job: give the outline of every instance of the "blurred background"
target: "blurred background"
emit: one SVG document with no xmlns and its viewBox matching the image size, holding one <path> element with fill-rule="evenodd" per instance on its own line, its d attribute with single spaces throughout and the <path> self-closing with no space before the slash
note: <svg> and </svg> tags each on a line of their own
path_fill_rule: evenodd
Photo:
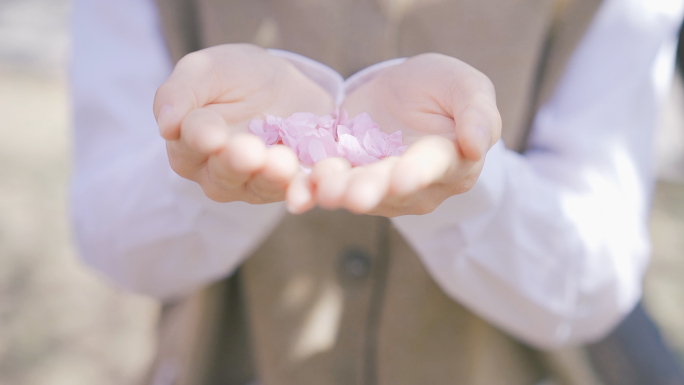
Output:
<svg viewBox="0 0 684 385">
<path fill-rule="evenodd" d="M 68 86 L 69 26 L 70 0 L 0 0 L 0 385 L 76 385 L 109 384 L 126 385 L 134 383 L 151 358 L 154 328 L 158 306 L 154 301 L 124 293 L 82 266 L 77 259 L 68 222 L 68 185 L 70 170 L 70 119 Z M 651 225 L 654 247 L 654 258 L 646 282 L 645 304 L 660 326 L 668 342 L 684 365 L 684 89 L 681 78 L 677 75 L 661 122 L 656 143 L 657 165 L 660 180 L 657 187 Z"/>
<path fill-rule="evenodd" d="M 0 385 L 127 385 L 133 383 L 150 360 L 157 305 L 152 301 L 121 292 L 83 267 L 77 260 L 68 221 L 68 185 L 70 169 L 70 130 L 68 74 L 70 0 L 0 0 Z"/>
</svg>

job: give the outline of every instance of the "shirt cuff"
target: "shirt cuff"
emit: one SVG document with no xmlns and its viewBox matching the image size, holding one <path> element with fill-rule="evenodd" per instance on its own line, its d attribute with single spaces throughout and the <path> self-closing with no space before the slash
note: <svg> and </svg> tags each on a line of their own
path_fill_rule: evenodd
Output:
<svg viewBox="0 0 684 385">
<path fill-rule="evenodd" d="M 404 63 L 408 59 L 404 58 L 395 58 L 372 65 L 350 76 L 344 83 L 344 96 L 349 95 L 362 85 L 368 82 L 378 75 L 379 73 L 388 68 L 394 66 Z"/>
<path fill-rule="evenodd" d="M 331 95 L 335 98 L 336 106 L 340 106 L 344 101 L 346 97 L 359 87 L 371 80 L 381 72 L 386 69 L 404 62 L 407 58 L 397 58 L 384 61 L 370 66 L 356 73 L 345 80 L 337 71 L 326 65 L 302 55 L 287 51 L 275 49 L 266 50 L 272 55 L 286 59 L 305 75 L 318 84 Z"/>
<path fill-rule="evenodd" d="M 344 79 L 337 71 L 321 63 L 307 57 L 292 52 L 274 49 L 266 50 L 272 55 L 286 59 L 305 75 L 318 84 L 331 95 L 335 99 L 338 106 L 342 103 L 345 97 L 344 88 Z"/>
</svg>

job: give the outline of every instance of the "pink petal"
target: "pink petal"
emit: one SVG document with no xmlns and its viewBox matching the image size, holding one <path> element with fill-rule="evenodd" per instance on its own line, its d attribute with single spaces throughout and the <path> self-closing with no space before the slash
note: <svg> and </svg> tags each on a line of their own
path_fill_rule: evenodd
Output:
<svg viewBox="0 0 684 385">
<path fill-rule="evenodd" d="M 405 146 L 398 147 L 393 150 L 388 156 L 398 156 L 402 155 L 407 149 L 408 147 L 407 145 L 403 145 Z"/>
<path fill-rule="evenodd" d="M 315 163 L 328 157 L 325 147 L 322 141 L 314 138 L 309 141 L 307 148 L 308 154 L 312 162 L 311 165 L 315 164 Z"/>
<path fill-rule="evenodd" d="M 280 139 L 279 133 L 277 127 L 269 124 L 266 121 L 258 119 L 254 119 L 249 124 L 249 128 L 250 132 L 254 134 L 264 141 L 265 144 L 270 145 L 277 143 Z"/>
<path fill-rule="evenodd" d="M 267 145 L 281 142 L 294 150 L 303 164 L 310 166 L 321 160 L 329 157 L 342 156 L 346 157 L 354 167 L 375 162 L 387 156 L 400 155 L 408 148 L 403 145 L 401 131 L 388 134 L 380 130 L 378 126 L 367 113 L 360 114 L 352 119 L 348 118 L 347 112 L 338 110 L 332 115 L 327 115 L 320 117 L 314 114 L 303 112 L 296 113 L 285 119 L 266 114 L 266 120 L 253 120 L 249 125 L 250 131 L 261 138 Z"/>
<path fill-rule="evenodd" d="M 291 127 L 296 126 L 314 128 L 317 126 L 319 120 L 318 116 L 312 113 L 304 112 L 298 112 L 285 119 L 284 122 L 287 125 Z"/>
<path fill-rule="evenodd" d="M 305 126 L 293 126 L 283 122 L 279 128 L 279 134 L 284 144 L 292 148 L 296 148 L 297 144 L 303 137 L 315 134 L 315 129 L 310 128 Z"/>
<path fill-rule="evenodd" d="M 340 153 L 354 166 L 358 166 L 376 162 L 379 158 L 369 155 L 359 142 L 355 136 L 347 134 L 340 134 L 339 139 Z"/>
<path fill-rule="evenodd" d="M 404 151 L 409 147 L 403 144 L 402 131 L 396 131 L 389 135 L 386 142 L 387 144 L 387 148 L 384 156 L 398 156 L 404 153 Z"/>
<path fill-rule="evenodd" d="M 361 113 L 351 120 L 347 121 L 346 124 L 349 125 L 351 130 L 356 137 L 360 139 L 364 137 L 365 133 L 371 130 L 378 130 L 379 132 L 379 127 L 377 123 L 375 123 L 367 113 Z"/>
<path fill-rule="evenodd" d="M 340 107 L 336 107 L 336 109 L 334 113 L 335 119 L 335 125 L 343 124 L 344 122 L 348 120 L 348 112 L 345 110 L 340 111 Z"/>
<path fill-rule="evenodd" d="M 337 124 L 336 120 L 333 116 L 329 115 L 325 115 L 321 117 L 317 120 L 317 125 L 319 129 L 324 129 L 328 131 L 333 132 Z"/>
<path fill-rule="evenodd" d="M 280 126 L 282 124 L 283 120 L 282 118 L 270 115 L 266 115 L 266 122 L 270 125 L 276 126 Z"/>
<path fill-rule="evenodd" d="M 321 141 L 324 145 L 327 155 L 327 157 L 336 157 L 342 155 L 340 151 L 338 143 L 330 132 L 326 131 L 319 130 L 319 137 Z"/>
<path fill-rule="evenodd" d="M 303 164 L 312 166 L 312 165 L 321 160 L 331 157 L 338 156 L 337 146 L 332 136 L 327 135 L 320 137 L 314 135 L 311 135 L 301 138 L 295 151 Z"/>
<path fill-rule="evenodd" d="M 281 139 L 284 145 L 285 145 L 296 151 L 299 145 L 299 139 L 289 135 L 283 135 L 285 136 L 281 136 Z"/>
<path fill-rule="evenodd" d="M 347 134 L 352 135 L 352 133 L 350 129 L 347 126 L 343 125 L 339 125 L 338 124 L 336 132 L 337 131 L 338 138 L 340 136 L 338 135 Z"/>
<path fill-rule="evenodd" d="M 380 158 L 386 156 L 386 150 L 387 146 L 386 141 L 388 135 L 382 131 L 376 130 L 370 130 L 365 133 L 363 140 L 363 145 L 366 151 L 371 155 L 375 157 Z"/>
</svg>

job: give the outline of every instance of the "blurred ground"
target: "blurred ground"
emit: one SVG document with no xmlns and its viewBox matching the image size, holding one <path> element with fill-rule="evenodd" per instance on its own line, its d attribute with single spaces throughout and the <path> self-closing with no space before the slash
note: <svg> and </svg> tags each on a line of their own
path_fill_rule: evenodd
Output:
<svg viewBox="0 0 684 385">
<path fill-rule="evenodd" d="M 0 385 L 126 385 L 132 383 L 147 363 L 151 353 L 156 306 L 152 301 L 119 292 L 86 270 L 76 260 L 68 223 L 67 190 L 70 162 L 70 122 L 65 67 L 68 42 L 67 25 L 69 2 L 65 0 L 0 0 L 0 179 Z"/>
<path fill-rule="evenodd" d="M 150 358 L 157 305 L 152 301 L 120 292 L 85 269 L 76 259 L 68 223 L 67 190 L 70 162 L 70 124 L 65 65 L 66 50 L 68 46 L 67 21 L 70 1 L 66 0 L 0 0 L 0 152 L 0 385 L 125 385 L 132 384 Z M 652 224 L 655 257 L 646 283 L 646 306 L 652 312 L 684 364 L 684 202 L 684 90 L 679 79 L 674 88 L 658 142 L 659 168 L 663 177 L 657 188 Z"/>
<path fill-rule="evenodd" d="M 76 261 L 67 219 L 67 186 L 69 171 L 69 125 L 65 79 L 16 73 L 0 72 L 0 114 L 3 124 L 0 134 L 0 291 L 0 384 L 23 385 L 130 384 L 150 355 L 155 305 L 150 301 L 117 292 L 86 270 Z"/>
</svg>

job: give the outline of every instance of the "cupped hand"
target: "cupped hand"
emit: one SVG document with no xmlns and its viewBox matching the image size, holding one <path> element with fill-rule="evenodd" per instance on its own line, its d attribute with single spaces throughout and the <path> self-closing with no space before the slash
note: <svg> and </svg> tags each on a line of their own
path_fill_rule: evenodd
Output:
<svg viewBox="0 0 684 385">
<path fill-rule="evenodd" d="M 162 136 L 166 139 L 170 165 L 178 174 L 199 184 L 209 198 L 220 202 L 241 201 L 252 203 L 266 203 L 284 200 L 287 187 L 295 178 L 299 178 L 299 161 L 293 151 L 281 145 L 266 147 L 262 141 L 247 130 L 249 122 L 264 115 L 287 116 L 295 112 L 304 111 L 323 115 L 334 109 L 334 101 L 328 93 L 284 59 L 273 56 L 261 48 L 244 44 L 229 44 L 209 48 L 189 54 L 179 61 L 169 79 L 159 87 L 154 102 L 154 112 Z"/>
<path fill-rule="evenodd" d="M 485 75 L 459 60 L 439 54 L 424 54 L 409 59 L 402 64 L 387 69 L 348 96 L 342 107 L 352 116 L 365 111 L 387 132 L 401 130 L 409 147 L 401 157 L 389 157 L 370 165 L 352 168 L 346 160 L 339 158 L 326 159 L 316 164 L 309 178 L 297 180 L 290 188 L 287 199 L 290 209 L 295 212 L 304 212 L 315 204 L 328 209 L 344 208 L 353 212 L 391 217 L 410 214 L 423 214 L 431 212 L 448 197 L 468 191 L 475 183 L 482 169 L 487 151 L 501 136 L 501 120 L 496 104 L 494 88 L 491 82 Z M 301 192 L 308 188 L 308 197 Z"/>
</svg>

